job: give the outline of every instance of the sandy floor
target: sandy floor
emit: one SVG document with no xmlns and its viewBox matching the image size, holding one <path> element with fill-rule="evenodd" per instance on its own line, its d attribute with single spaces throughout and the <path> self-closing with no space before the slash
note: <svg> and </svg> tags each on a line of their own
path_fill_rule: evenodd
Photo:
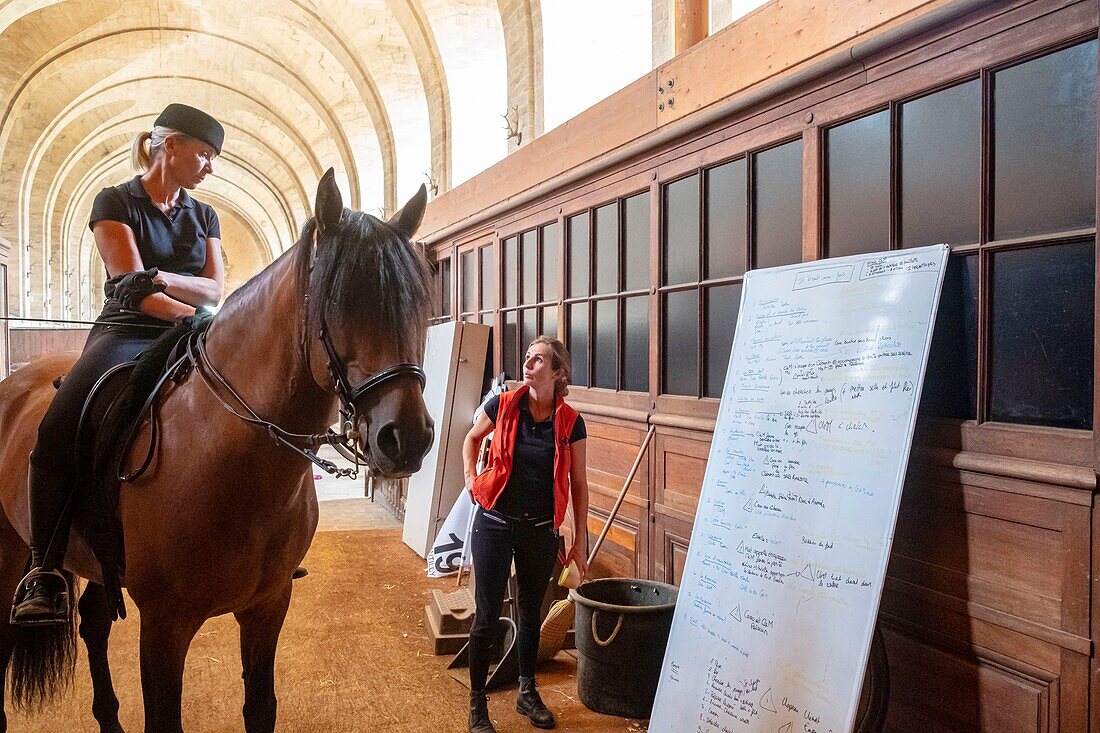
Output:
<svg viewBox="0 0 1100 733">
<path fill-rule="evenodd" d="M 434 657 L 424 625 L 424 606 L 433 588 L 453 589 L 454 579 L 427 579 L 421 559 L 400 541 L 400 526 L 380 507 L 364 499 L 335 499 L 342 491 L 362 497 L 362 483 L 345 490 L 326 485 L 326 494 L 335 500 L 322 502 L 322 527 L 306 560 L 311 575 L 296 582 L 294 598 L 282 636 L 276 672 L 281 731 L 451 733 L 465 731 L 468 690 L 446 674 L 447 657 Z M 210 620 L 202 629 L 188 653 L 184 691 L 185 727 L 190 733 L 242 731 L 240 663 L 236 625 L 230 616 Z M 559 714 L 559 730 L 644 732 L 645 724 L 590 712 L 576 699 L 576 659 L 564 651 L 539 674 L 545 702 Z M 31 718 L 15 713 L 9 720 L 12 732 L 98 731 L 90 710 L 90 687 L 83 658 L 78 664 L 74 687 L 56 706 Z M 141 731 L 140 689 L 137 671 L 137 613 L 133 611 L 128 619 L 115 625 L 112 640 L 111 657 L 123 724 L 130 731 Z M 513 711 L 515 690 L 493 693 L 489 705 L 499 732 L 536 730 Z"/>
</svg>

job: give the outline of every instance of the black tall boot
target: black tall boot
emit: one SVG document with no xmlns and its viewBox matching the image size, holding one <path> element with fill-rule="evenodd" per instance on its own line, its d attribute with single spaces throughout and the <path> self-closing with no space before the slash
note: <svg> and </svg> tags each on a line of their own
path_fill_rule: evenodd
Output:
<svg viewBox="0 0 1100 733">
<path fill-rule="evenodd" d="M 550 729 L 555 727 L 556 723 L 553 713 L 546 708 L 537 690 L 534 677 L 521 677 L 519 679 L 520 684 L 516 707 L 517 712 L 529 718 L 532 725 L 542 729 Z"/>
<path fill-rule="evenodd" d="M 65 510 L 72 487 L 70 477 L 62 473 L 38 466 L 32 454 L 30 466 L 31 569 L 17 587 L 10 620 L 15 625 L 33 625 L 68 622 L 71 612 L 69 580 L 60 571 L 68 541 L 70 519 Z M 45 554 L 56 531 L 57 535 L 55 553 L 56 558 L 51 567 L 44 567 Z M 61 521 L 65 526 L 59 527 Z"/>
<path fill-rule="evenodd" d="M 488 698 L 484 692 L 471 690 L 470 696 L 469 733 L 497 733 L 491 721 L 488 710 Z"/>
</svg>

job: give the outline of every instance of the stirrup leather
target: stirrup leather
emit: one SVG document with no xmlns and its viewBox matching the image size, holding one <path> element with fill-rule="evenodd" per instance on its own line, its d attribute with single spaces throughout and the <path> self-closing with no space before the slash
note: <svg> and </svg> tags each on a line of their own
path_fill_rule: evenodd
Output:
<svg viewBox="0 0 1100 733">
<path fill-rule="evenodd" d="M 64 623 L 68 618 L 68 610 L 71 606 L 70 601 L 71 589 L 67 578 L 62 572 L 56 569 L 46 571 L 39 567 L 34 567 L 21 579 L 17 587 L 17 594 L 12 604 L 9 619 L 9 623 L 22 626 L 45 625 Z M 29 581 L 41 582 L 41 578 L 54 577 L 62 590 L 54 595 L 58 602 L 55 606 L 65 610 L 65 617 L 47 616 L 36 619 L 16 619 L 16 610 L 30 595 Z"/>
</svg>

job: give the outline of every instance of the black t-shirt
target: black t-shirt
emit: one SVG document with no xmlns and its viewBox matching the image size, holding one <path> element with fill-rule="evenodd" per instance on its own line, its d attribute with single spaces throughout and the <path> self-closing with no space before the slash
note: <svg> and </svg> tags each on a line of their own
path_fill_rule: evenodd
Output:
<svg viewBox="0 0 1100 733">
<path fill-rule="evenodd" d="M 139 175 L 126 183 L 104 189 L 95 197 L 89 223 L 91 229 L 97 221 L 110 220 L 126 224 L 133 232 L 144 269 L 155 267 L 168 272 L 187 275 L 199 275 L 206 263 L 206 238 L 220 238 L 220 224 L 216 213 L 212 207 L 194 199 L 182 188 L 174 207 L 167 215 L 154 205 L 140 181 Z"/>
<path fill-rule="evenodd" d="M 494 507 L 495 511 L 507 516 L 519 518 L 552 516 L 554 512 L 553 483 L 553 464 L 555 453 L 554 426 L 554 412 L 546 420 L 536 423 L 528 408 L 526 393 L 519 400 L 519 421 L 513 455 L 513 468 L 505 488 Z M 586 439 L 587 435 L 583 417 L 578 416 L 568 440 L 570 444 Z M 499 409 L 500 396 L 494 396 L 485 406 L 485 414 L 495 425 Z"/>
</svg>

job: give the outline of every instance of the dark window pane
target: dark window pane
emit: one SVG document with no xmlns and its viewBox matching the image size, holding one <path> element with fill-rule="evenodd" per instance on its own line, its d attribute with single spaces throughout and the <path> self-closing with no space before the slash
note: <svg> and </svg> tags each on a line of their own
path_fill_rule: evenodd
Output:
<svg viewBox="0 0 1100 733">
<path fill-rule="evenodd" d="M 558 308 L 554 306 L 542 308 L 542 327 L 540 333 L 542 335 L 558 338 Z"/>
<path fill-rule="evenodd" d="M 691 395 L 698 395 L 698 333 L 699 299 L 698 290 L 681 291 L 666 295 L 666 306 L 664 328 L 664 361 L 663 368 L 665 392 L 670 394 Z"/>
<path fill-rule="evenodd" d="M 668 184 L 665 188 L 665 284 L 674 284 L 697 281 L 699 276 L 700 212 L 699 174 Z"/>
<path fill-rule="evenodd" d="M 649 332 L 649 298 L 644 296 L 625 299 L 625 324 L 622 390 L 647 392 L 649 388 L 649 360 L 648 356 Z"/>
<path fill-rule="evenodd" d="M 1092 428 L 1094 314 L 1094 247 L 1091 242 L 998 252 L 993 255 L 990 384 L 990 420 L 1083 429 Z"/>
<path fill-rule="evenodd" d="M 517 278 L 518 266 L 517 237 L 511 237 L 503 241 L 503 260 L 502 264 L 504 289 L 503 307 L 510 307 L 518 304 L 518 282 Z"/>
<path fill-rule="evenodd" d="M 588 345 L 589 339 L 588 306 L 587 302 L 569 305 L 569 327 L 567 345 L 571 353 L 573 371 L 571 383 L 580 386 L 588 386 Z"/>
<path fill-rule="evenodd" d="M 517 311 L 510 311 L 502 314 L 503 321 L 502 342 L 502 368 L 509 379 L 518 379 L 520 375 L 517 341 L 519 335 L 518 330 Z"/>
<path fill-rule="evenodd" d="M 569 218 L 567 222 L 569 238 L 569 286 L 568 293 L 570 297 L 585 296 L 589 294 L 589 221 L 587 212 Z"/>
<path fill-rule="evenodd" d="M 451 316 L 451 261 L 449 258 L 442 261 L 440 270 L 441 276 L 441 316 Z"/>
<path fill-rule="evenodd" d="M 753 202 L 754 222 L 753 231 L 754 267 L 763 268 L 800 262 L 802 258 L 802 147 L 801 139 L 753 155 L 754 175 Z"/>
<path fill-rule="evenodd" d="M 437 260 L 432 267 L 433 286 L 432 291 L 432 317 L 440 317 L 442 310 L 442 261 Z"/>
<path fill-rule="evenodd" d="M 904 104 L 899 108 L 901 180 L 900 193 L 901 246 L 917 246 L 941 243 L 964 244 L 978 242 L 981 138 L 981 82 L 973 80 Z"/>
<path fill-rule="evenodd" d="M 618 324 L 617 319 L 617 300 L 604 300 L 595 303 L 595 331 L 592 351 L 593 357 L 593 386 L 611 389 L 617 389 L 616 379 L 618 366 L 617 351 Z"/>
<path fill-rule="evenodd" d="M 538 337 L 537 309 L 528 309 L 520 312 L 520 324 L 521 338 L 518 347 L 518 352 L 521 364 L 526 354 L 527 349 L 533 340 Z"/>
<path fill-rule="evenodd" d="M 885 110 L 827 130 L 827 254 L 833 257 L 889 249 L 889 202 L 890 182 L 889 111 Z"/>
<path fill-rule="evenodd" d="M 706 270 L 705 277 L 709 279 L 737 276 L 746 272 L 747 240 L 747 187 L 746 162 L 743 158 L 722 165 L 707 171 L 706 212 L 707 221 Z"/>
<path fill-rule="evenodd" d="M 558 260 L 559 244 L 558 227 L 556 223 L 542 227 L 541 250 L 541 267 L 542 301 L 554 301 L 558 299 Z"/>
<path fill-rule="evenodd" d="M 629 291 L 649 288 L 650 216 L 649 193 L 643 193 L 624 200 L 625 234 L 625 289 Z"/>
<path fill-rule="evenodd" d="M 977 361 L 978 255 L 951 255 L 945 274 L 928 362 L 920 409 L 922 416 L 962 419 L 974 419 L 976 415 L 977 391 Z"/>
<path fill-rule="evenodd" d="M 461 312 L 466 313 L 476 310 L 476 280 L 477 276 L 476 261 L 476 252 L 472 250 L 462 254 L 460 259 L 461 293 Z"/>
<path fill-rule="evenodd" d="M 1095 223 L 1097 41 L 1091 41 L 997 72 L 994 76 L 994 237 L 1002 239 L 1037 233 L 1089 227 Z"/>
<path fill-rule="evenodd" d="M 613 203 L 594 210 L 595 220 L 596 276 L 595 280 L 596 286 L 595 292 L 600 294 L 618 292 L 618 233 L 619 229 L 617 203 Z"/>
<path fill-rule="evenodd" d="M 490 246 L 480 248 L 481 261 L 480 265 L 481 269 L 481 300 L 480 307 L 483 311 L 496 308 L 495 294 L 496 274 L 493 264 L 493 248 Z"/>
<path fill-rule="evenodd" d="M 740 283 L 706 289 L 706 347 L 707 353 L 705 383 L 705 397 L 721 397 L 737 321 L 742 287 Z"/>
<path fill-rule="evenodd" d="M 521 265 L 523 275 L 522 279 L 521 304 L 531 304 L 537 302 L 537 262 L 536 258 L 537 240 L 537 233 L 533 230 L 522 234 L 521 243 Z"/>
</svg>

